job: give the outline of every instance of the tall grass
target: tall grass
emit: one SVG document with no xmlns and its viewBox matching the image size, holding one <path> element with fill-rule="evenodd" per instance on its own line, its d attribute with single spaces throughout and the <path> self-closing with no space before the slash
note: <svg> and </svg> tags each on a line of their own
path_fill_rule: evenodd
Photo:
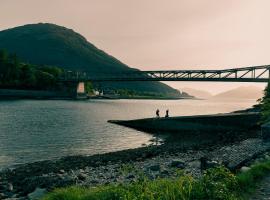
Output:
<svg viewBox="0 0 270 200">
<path fill-rule="evenodd" d="M 269 174 L 270 172 L 270 160 L 266 160 L 266 161 L 259 163 L 251 167 L 251 168 L 249 171 L 237 174 L 237 181 L 241 192 L 246 194 L 251 193 L 253 192 L 256 187 L 257 184 L 264 176 Z"/>
<path fill-rule="evenodd" d="M 192 199 L 197 200 L 233 200 L 245 198 L 245 193 L 249 193 L 255 187 L 254 181 L 257 181 L 270 172 L 270 160 L 253 166 L 249 171 L 240 173 L 235 175 L 227 169 L 223 167 L 220 167 L 207 170 L 201 178 L 195 180 L 189 175 L 184 175 L 173 178 L 167 178 L 152 180 L 145 178 L 143 178 L 135 182 L 127 184 L 114 184 L 106 186 L 101 186 L 89 188 L 79 187 L 72 187 L 57 189 L 43 198 L 43 200 L 188 200 Z"/>
</svg>

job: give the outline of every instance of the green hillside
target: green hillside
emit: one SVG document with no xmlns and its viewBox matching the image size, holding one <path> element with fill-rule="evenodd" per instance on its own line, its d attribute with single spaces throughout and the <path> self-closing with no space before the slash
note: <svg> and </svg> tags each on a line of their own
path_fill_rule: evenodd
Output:
<svg viewBox="0 0 270 200">
<path fill-rule="evenodd" d="M 40 24 L 34 24 L 26 25 L 1 31 L 0 32 L 0 49 L 5 49 L 9 52 L 16 53 L 21 61 L 38 65 L 58 66 L 66 69 L 73 70 L 82 71 L 94 74 L 106 74 L 136 70 L 129 67 L 120 61 L 99 49 L 85 39 L 84 37 L 70 29 L 56 25 L 39 23 Z M 101 83 L 99 86 L 103 88 L 122 89 L 126 89 L 142 92 L 150 92 L 174 95 L 179 95 L 178 91 L 162 83 L 156 82 L 111 82 L 109 83 Z"/>
</svg>

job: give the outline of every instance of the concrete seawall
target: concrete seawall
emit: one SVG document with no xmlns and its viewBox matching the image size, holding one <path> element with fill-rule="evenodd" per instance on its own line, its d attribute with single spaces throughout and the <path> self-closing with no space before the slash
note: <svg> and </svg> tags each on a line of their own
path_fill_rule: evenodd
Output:
<svg viewBox="0 0 270 200">
<path fill-rule="evenodd" d="M 164 118 L 151 118 L 131 120 L 112 120 L 108 121 L 108 122 L 124 126 L 146 132 L 156 134 L 173 134 L 183 136 L 181 137 L 195 138 L 199 139 L 201 137 L 206 138 L 210 136 L 212 138 L 219 138 L 226 135 L 228 132 L 232 137 L 232 133 L 246 132 L 250 133 L 253 131 L 258 131 L 260 127 L 257 124 L 260 118 L 260 114 L 256 112 L 247 112 L 245 113 L 233 113 L 223 114 L 207 115 L 187 116 Z"/>
</svg>

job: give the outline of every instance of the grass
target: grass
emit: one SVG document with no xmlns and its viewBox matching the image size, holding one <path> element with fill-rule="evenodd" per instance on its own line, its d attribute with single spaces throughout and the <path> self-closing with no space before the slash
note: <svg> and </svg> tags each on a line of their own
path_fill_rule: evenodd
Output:
<svg viewBox="0 0 270 200">
<path fill-rule="evenodd" d="M 250 167 L 252 168 L 248 171 L 234 174 L 224 167 L 220 167 L 207 170 L 201 178 L 196 180 L 189 175 L 179 175 L 179 177 L 162 179 L 150 180 L 142 176 L 138 181 L 127 184 L 114 184 L 105 186 L 101 186 L 89 188 L 72 186 L 74 187 L 63 188 L 57 189 L 44 197 L 43 200 L 188 200 L 192 199 L 203 200 L 209 199 L 214 200 L 220 200 L 227 199 L 225 200 L 245 199 L 255 188 L 257 182 L 270 172 L 270 160 L 268 160 Z M 131 170 L 129 168 L 124 170 Z"/>
<path fill-rule="evenodd" d="M 237 174 L 237 181 L 239 185 L 240 189 L 240 191 L 244 194 L 249 194 L 253 192 L 256 187 L 257 184 L 256 183 L 260 182 L 261 178 L 262 180 L 264 176 L 269 174 L 270 172 L 270 160 L 266 160 L 266 161 L 253 165 L 249 171 Z"/>
</svg>

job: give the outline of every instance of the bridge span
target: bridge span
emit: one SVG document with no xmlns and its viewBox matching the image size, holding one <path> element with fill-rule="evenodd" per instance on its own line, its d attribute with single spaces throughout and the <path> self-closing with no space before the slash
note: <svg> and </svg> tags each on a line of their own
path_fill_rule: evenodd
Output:
<svg viewBox="0 0 270 200">
<path fill-rule="evenodd" d="M 208 81 L 231 82 L 268 82 L 270 77 L 270 65 L 265 65 L 261 66 L 257 66 L 240 68 L 236 68 L 220 70 L 168 70 L 150 71 L 146 71 L 132 70 L 128 72 L 119 73 L 115 73 L 105 74 L 103 73 L 91 75 L 91 73 L 79 72 L 69 71 L 65 71 L 64 75 L 60 79 L 60 81 L 80 82 L 89 81 L 96 82 L 100 82 L 111 81 L 109 82 L 118 81 Z"/>
</svg>

